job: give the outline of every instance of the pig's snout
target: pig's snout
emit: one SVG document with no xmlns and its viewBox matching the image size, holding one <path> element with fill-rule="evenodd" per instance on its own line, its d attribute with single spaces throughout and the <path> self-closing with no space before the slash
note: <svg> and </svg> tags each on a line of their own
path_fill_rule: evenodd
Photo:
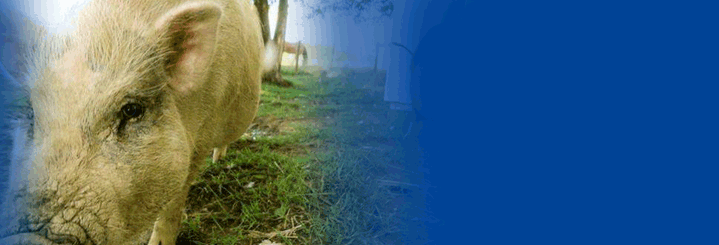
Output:
<svg viewBox="0 0 719 245">
<path fill-rule="evenodd" d="M 5 237 L 0 240 L 0 244 L 7 245 L 37 245 L 54 244 L 54 242 L 47 239 L 39 235 L 32 233 L 21 233 Z"/>
<path fill-rule="evenodd" d="M 52 239 L 47 236 L 48 231 L 39 231 L 41 232 L 29 233 L 22 233 L 14 235 L 4 238 L 0 240 L 0 244 L 9 245 L 21 244 L 24 245 L 39 245 L 72 244 L 92 244 L 90 243 L 83 243 L 81 240 L 74 236 L 68 235 L 54 235 L 55 238 Z"/>
<path fill-rule="evenodd" d="M 0 226 L 0 245 L 13 244 L 28 244 L 32 245 L 47 244 L 97 244 L 97 241 L 91 240 L 88 232 L 93 231 L 91 221 L 97 221 L 95 217 L 78 208 L 57 206 L 53 199 L 55 197 L 45 192 L 41 195 L 37 194 L 21 194 L 15 197 L 17 202 L 15 207 L 21 208 L 13 208 L 6 206 Z"/>
<path fill-rule="evenodd" d="M 21 225 L 11 228 L 4 233 L 6 233 L 0 240 L 0 244 L 7 245 L 19 244 L 28 245 L 63 244 L 95 244 L 95 242 L 90 241 L 84 233 L 86 229 L 76 224 L 71 223 L 57 224 L 50 223 L 47 221 L 39 223 L 27 223 L 27 221 L 21 221 Z"/>
</svg>

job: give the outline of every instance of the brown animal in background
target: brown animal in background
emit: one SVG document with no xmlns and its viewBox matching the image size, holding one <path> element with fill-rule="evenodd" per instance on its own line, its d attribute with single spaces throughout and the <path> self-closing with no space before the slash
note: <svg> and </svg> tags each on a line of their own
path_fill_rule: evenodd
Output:
<svg viewBox="0 0 719 245">
<path fill-rule="evenodd" d="M 3 204 L 3 219 L 8 221 L 0 232 L 2 244 L 137 244 L 145 242 L 151 230 L 150 245 L 173 245 L 177 237 L 190 184 L 199 173 L 209 150 L 215 148 L 213 160 L 219 159 L 229 143 L 238 139 L 252 122 L 258 109 L 264 49 L 257 12 L 249 1 L 223 0 L 200 1 L 97 0 L 88 4 L 79 15 L 77 29 L 66 37 L 51 41 L 34 55 L 28 80 L 23 84 L 29 103 L 13 125 L 12 179 Z"/>
<path fill-rule="evenodd" d="M 284 52 L 293 54 L 298 55 L 302 54 L 303 58 L 303 65 L 307 65 L 308 59 L 307 49 L 305 46 L 298 43 L 293 43 L 285 42 L 284 47 Z M 299 53 L 298 51 L 299 48 Z"/>
</svg>

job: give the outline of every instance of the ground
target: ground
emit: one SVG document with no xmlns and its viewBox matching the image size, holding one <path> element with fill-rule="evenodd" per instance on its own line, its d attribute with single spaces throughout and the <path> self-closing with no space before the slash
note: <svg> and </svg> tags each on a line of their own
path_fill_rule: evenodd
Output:
<svg viewBox="0 0 719 245">
<path fill-rule="evenodd" d="M 258 117 L 243 138 L 232 144 L 225 159 L 213 165 L 208 155 L 206 171 L 192 187 L 186 210 L 186 216 L 178 243 L 183 244 L 335 244 L 396 244 L 408 230 L 418 230 L 422 220 L 412 216 L 405 203 L 418 201 L 422 192 L 417 181 L 405 177 L 410 173 L 419 170 L 415 163 L 408 163 L 403 157 L 410 145 L 403 138 L 408 123 L 403 122 L 404 113 L 389 110 L 389 104 L 383 101 L 383 74 L 375 75 L 372 69 L 345 70 L 340 76 L 319 82 L 319 68 L 307 66 L 302 74 L 293 74 L 295 67 L 287 67 L 282 74 L 296 85 L 293 89 L 264 85 Z"/>
</svg>

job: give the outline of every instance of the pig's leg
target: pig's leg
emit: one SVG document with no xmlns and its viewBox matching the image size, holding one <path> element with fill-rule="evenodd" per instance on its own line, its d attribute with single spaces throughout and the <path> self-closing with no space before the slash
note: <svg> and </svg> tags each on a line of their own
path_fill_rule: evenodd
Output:
<svg viewBox="0 0 719 245">
<path fill-rule="evenodd" d="M 168 205 L 160 215 L 157 221 L 155 222 L 152 234 L 148 245 L 175 245 L 177 236 L 178 236 L 183 216 L 182 214 L 189 190 L 189 185 L 186 184 L 182 191 L 182 194 L 169 203 Z"/>
<path fill-rule="evenodd" d="M 191 184 L 198 176 L 200 167 L 204 164 L 205 154 L 195 154 L 192 159 L 189 171 L 189 175 L 182 188 L 179 195 L 166 205 L 155 223 L 151 237 L 147 245 L 175 245 L 183 217 L 183 212 Z"/>
<path fill-rule="evenodd" d="M 228 146 L 229 145 L 224 145 L 223 147 L 219 148 L 214 148 L 213 151 L 213 163 L 215 163 L 219 160 L 223 158 L 226 154 Z"/>
<path fill-rule="evenodd" d="M 228 147 L 228 145 L 225 145 L 222 149 L 221 157 L 222 157 L 226 156 Z"/>
</svg>

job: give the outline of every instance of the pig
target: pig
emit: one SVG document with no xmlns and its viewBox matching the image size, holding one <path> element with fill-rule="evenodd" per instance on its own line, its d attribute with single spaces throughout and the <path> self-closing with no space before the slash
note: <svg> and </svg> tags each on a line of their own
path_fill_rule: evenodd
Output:
<svg viewBox="0 0 719 245">
<path fill-rule="evenodd" d="M 18 82 L 27 101 L 16 113 L 11 130 L 12 141 L 10 182 L 3 199 L 0 244 L 129 244 L 172 245 L 176 242 L 190 185 L 199 174 L 211 149 L 214 162 L 226 153 L 228 144 L 239 139 L 255 117 L 259 106 L 261 76 L 266 58 L 257 11 L 249 1 L 227 0 L 187 1 L 183 0 L 92 0 L 76 16 L 74 29 L 57 37 L 37 37 L 45 43 L 31 53 L 27 76 Z"/>
</svg>

